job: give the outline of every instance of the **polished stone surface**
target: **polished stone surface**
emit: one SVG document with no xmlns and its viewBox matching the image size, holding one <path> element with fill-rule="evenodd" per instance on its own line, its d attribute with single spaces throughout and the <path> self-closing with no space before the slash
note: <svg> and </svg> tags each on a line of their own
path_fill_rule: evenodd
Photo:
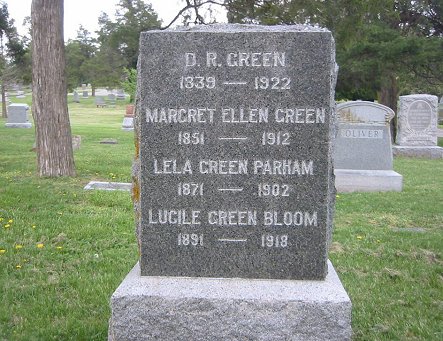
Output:
<svg viewBox="0 0 443 341">
<path fill-rule="evenodd" d="M 334 42 L 330 31 L 306 26 L 261 26 L 219 25 L 163 31 L 152 31 L 141 33 L 136 128 L 140 153 L 135 165 L 135 194 L 139 220 L 137 228 L 141 254 L 141 275 L 299 279 L 324 279 L 327 272 L 327 251 L 331 233 L 335 193 L 331 156 L 335 108 L 334 95 L 335 77 Z"/>
</svg>

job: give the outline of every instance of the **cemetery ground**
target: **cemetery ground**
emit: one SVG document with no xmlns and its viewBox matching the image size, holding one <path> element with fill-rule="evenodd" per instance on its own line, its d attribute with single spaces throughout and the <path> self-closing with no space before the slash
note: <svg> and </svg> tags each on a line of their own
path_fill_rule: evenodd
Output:
<svg viewBox="0 0 443 341">
<path fill-rule="evenodd" d="M 82 188 L 91 180 L 103 181 L 130 182 L 133 151 L 133 133 L 121 130 L 126 103 L 118 100 L 116 107 L 96 108 L 93 97 L 77 103 L 69 102 L 73 135 L 81 135 L 81 148 L 74 152 L 78 176 L 74 178 L 49 179 L 36 177 L 35 152 L 31 150 L 34 142 L 34 129 L 19 129 L 5 128 L 5 119 L 0 119 L 0 340 L 104 340 L 107 336 L 110 296 L 138 259 L 130 192 L 112 191 L 86 191 Z M 403 192 L 338 194 L 336 201 L 335 225 L 330 257 L 353 303 L 352 320 L 353 340 L 443 340 L 443 160 L 395 158 L 394 169 L 404 177 Z M 101 139 L 116 139 L 119 144 L 100 144 Z M 21 100 L 30 103 L 30 97 Z M 441 138 L 438 145 L 443 146 Z"/>
</svg>

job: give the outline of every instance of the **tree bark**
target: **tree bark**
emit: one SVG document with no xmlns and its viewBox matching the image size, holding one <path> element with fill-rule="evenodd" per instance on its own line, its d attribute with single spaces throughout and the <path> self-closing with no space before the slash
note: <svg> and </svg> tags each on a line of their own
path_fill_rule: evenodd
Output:
<svg viewBox="0 0 443 341">
<path fill-rule="evenodd" d="M 394 117 L 390 122 L 391 138 L 392 142 L 396 141 L 395 140 L 397 128 L 397 104 L 399 91 L 398 87 L 397 78 L 393 75 L 388 75 L 382 83 L 382 87 L 378 95 L 379 103 L 384 105 L 392 109 L 396 115 Z"/>
<path fill-rule="evenodd" d="M 63 28 L 63 0 L 33 0 L 31 8 L 32 36 L 32 79 L 33 101 L 32 109 L 35 125 L 38 175 L 53 177 L 60 176 L 75 176 L 75 170 L 70 123 L 67 102 L 67 89 L 65 71 L 65 62 Z"/>
<path fill-rule="evenodd" d="M 2 105 L 2 116 L 3 118 L 7 118 L 8 117 L 7 113 L 7 109 L 6 94 L 5 85 L 3 81 L 2 82 L 1 87 Z"/>
</svg>

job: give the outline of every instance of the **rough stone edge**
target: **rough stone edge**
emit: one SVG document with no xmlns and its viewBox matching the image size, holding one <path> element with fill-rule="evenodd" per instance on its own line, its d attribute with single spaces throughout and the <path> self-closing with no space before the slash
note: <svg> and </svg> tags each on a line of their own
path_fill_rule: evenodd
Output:
<svg viewBox="0 0 443 341">
<path fill-rule="evenodd" d="M 403 179 L 402 175 L 392 170 L 359 170 L 339 169 L 335 169 L 335 185 L 338 193 L 355 192 L 381 192 L 394 191 L 401 192 L 403 187 Z"/>
<path fill-rule="evenodd" d="M 328 191 L 328 199 L 329 205 L 328 210 L 326 238 L 327 244 L 326 261 L 328 258 L 328 251 L 332 241 L 333 225 L 333 221 L 335 213 L 335 203 L 336 195 L 335 178 L 333 157 L 334 153 L 337 124 L 338 120 L 337 113 L 337 104 L 335 100 L 335 89 L 338 77 L 339 67 L 336 61 L 336 47 L 333 35 L 331 33 L 331 60 L 330 101 L 331 115 L 329 125 L 329 146 L 328 151 L 329 155 L 328 162 L 328 174 L 329 178 Z"/>
<path fill-rule="evenodd" d="M 192 340 L 211 339 L 219 340 L 228 339 L 243 339 L 246 335 L 255 340 L 278 340 L 282 339 L 299 340 L 351 340 L 351 312 L 352 304 L 331 263 L 328 260 L 328 275 L 324 281 L 263 280 L 227 278 L 153 277 L 140 275 L 140 270 L 138 262 L 111 296 L 111 306 L 112 316 L 109 322 L 108 340 L 142 340 L 159 339 L 176 340 L 183 339 Z M 280 335 L 273 338 L 269 335 Z"/>
<path fill-rule="evenodd" d="M 283 32 L 329 32 L 328 29 L 316 26 L 300 24 L 286 25 L 274 25 L 270 26 L 251 24 L 234 24 L 218 23 L 218 24 L 187 26 L 180 26 L 164 30 L 152 30 L 142 33 L 148 33 L 171 32 L 177 33 L 186 32 L 208 32 L 212 33 L 216 32 L 231 33 L 258 32 L 275 32 L 279 33 Z"/>
<path fill-rule="evenodd" d="M 377 103 L 366 101 L 358 100 L 356 101 L 350 101 L 339 103 L 337 105 L 337 111 L 339 111 L 343 109 L 350 108 L 356 106 L 367 106 L 372 107 L 385 112 L 385 120 L 384 124 L 389 126 L 390 122 L 394 117 L 395 116 L 395 112 L 390 108 L 384 105 Z M 340 117 L 337 113 L 337 120 L 340 121 Z M 348 122 L 344 121 L 340 123 L 346 123 Z"/>
<path fill-rule="evenodd" d="M 443 158 L 443 148 L 438 146 L 400 146 L 396 145 L 392 147 L 394 157 L 395 156 L 413 157 L 422 158 L 438 159 Z"/>
</svg>

